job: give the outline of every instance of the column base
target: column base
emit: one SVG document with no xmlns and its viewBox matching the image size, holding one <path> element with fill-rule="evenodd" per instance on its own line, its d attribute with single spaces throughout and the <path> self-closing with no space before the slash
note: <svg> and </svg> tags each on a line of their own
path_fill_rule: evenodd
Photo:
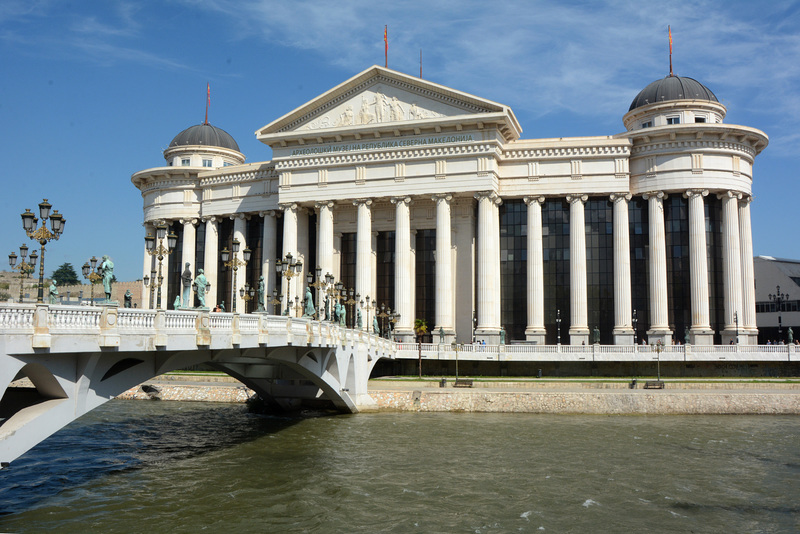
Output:
<svg viewBox="0 0 800 534">
<path fill-rule="evenodd" d="M 590 341 L 589 337 L 590 333 L 588 328 L 575 327 L 569 329 L 570 345 L 589 345 Z"/>
<path fill-rule="evenodd" d="M 630 345 L 635 344 L 636 341 L 633 329 L 629 327 L 622 327 L 620 328 L 615 328 L 612 332 L 615 345 Z"/>
<path fill-rule="evenodd" d="M 714 344 L 714 331 L 710 329 L 690 329 L 690 344 L 695 345 L 709 346 Z"/>
<path fill-rule="evenodd" d="M 723 345 L 737 344 L 741 345 L 744 337 L 744 333 L 741 329 L 737 332 L 735 328 L 731 329 L 727 328 L 721 332 L 721 341 Z M 738 338 L 738 344 L 737 341 L 737 336 Z"/>
<path fill-rule="evenodd" d="M 546 330 L 542 328 L 529 328 L 525 330 L 526 341 L 532 344 L 536 344 L 540 345 L 545 344 L 546 334 Z"/>
<path fill-rule="evenodd" d="M 485 342 L 486 345 L 499 345 L 501 340 L 500 332 L 500 328 L 479 328 L 475 330 L 475 339 L 477 343 Z"/>
<path fill-rule="evenodd" d="M 758 345 L 758 330 L 748 330 L 744 332 L 740 331 L 739 336 L 739 345 Z"/>
<path fill-rule="evenodd" d="M 648 344 L 652 344 L 661 341 L 665 345 L 671 345 L 673 337 L 673 332 L 668 329 L 652 329 L 647 331 L 647 338 Z"/>
</svg>

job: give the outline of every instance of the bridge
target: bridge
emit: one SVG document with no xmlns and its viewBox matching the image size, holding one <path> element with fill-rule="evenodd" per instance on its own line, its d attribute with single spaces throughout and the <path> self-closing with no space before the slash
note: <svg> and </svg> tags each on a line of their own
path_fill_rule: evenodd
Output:
<svg viewBox="0 0 800 534">
<path fill-rule="evenodd" d="M 194 310 L 181 311 L 125 309 L 114 306 L 65 306 L 41 304 L 9 304 L 0 306 L 0 465 L 6 465 L 70 422 L 125 391 L 160 374 L 204 363 L 235 377 L 275 408 L 290 409 L 310 404 L 355 413 L 373 403 L 367 392 L 367 381 L 377 360 L 394 356 L 394 343 L 376 336 L 327 322 L 262 314 L 213 313 Z M 34 387 L 8 387 L 13 382 L 27 378 Z"/>
<path fill-rule="evenodd" d="M 756 363 L 800 361 L 800 347 L 792 345 L 750 346 L 668 346 L 659 348 L 629 345 L 617 346 L 515 345 L 471 345 L 395 343 L 360 330 L 350 329 L 328 322 L 264 314 L 211 313 L 203 310 L 144 310 L 119 308 L 115 306 L 70 306 L 39 304 L 0 304 L 0 467 L 9 463 L 70 422 L 131 388 L 164 373 L 204 363 L 241 381 L 274 408 L 293 409 L 310 405 L 354 413 L 374 405 L 367 388 L 369 376 L 379 359 L 413 360 L 525 362 L 623 362 L 627 361 Z M 33 387 L 18 387 L 25 382 Z"/>
</svg>

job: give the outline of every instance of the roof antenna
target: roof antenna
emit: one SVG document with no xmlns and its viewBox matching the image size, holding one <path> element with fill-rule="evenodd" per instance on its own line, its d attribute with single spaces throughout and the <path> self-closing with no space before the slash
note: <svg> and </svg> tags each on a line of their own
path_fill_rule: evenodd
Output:
<svg viewBox="0 0 800 534">
<path fill-rule="evenodd" d="M 210 83 L 207 83 L 207 100 L 205 114 L 205 118 L 204 125 L 208 125 L 208 109 L 210 105 Z"/>
<path fill-rule="evenodd" d="M 670 71 L 669 75 L 670 77 L 674 77 L 672 62 L 672 41 L 671 28 L 668 24 L 669 44 L 669 53 Z"/>
</svg>

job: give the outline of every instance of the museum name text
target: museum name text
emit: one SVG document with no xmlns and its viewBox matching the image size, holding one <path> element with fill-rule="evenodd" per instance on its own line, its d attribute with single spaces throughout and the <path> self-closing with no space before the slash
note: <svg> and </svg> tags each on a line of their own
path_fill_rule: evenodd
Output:
<svg viewBox="0 0 800 534">
<path fill-rule="evenodd" d="M 465 134 L 461 135 L 453 135 L 403 139 L 368 142 L 344 144 L 339 145 L 310 147 L 293 149 L 290 156 L 299 156 L 345 152 L 376 150 L 391 148 L 403 148 L 450 143 L 460 143 L 474 141 L 472 134 Z"/>
</svg>

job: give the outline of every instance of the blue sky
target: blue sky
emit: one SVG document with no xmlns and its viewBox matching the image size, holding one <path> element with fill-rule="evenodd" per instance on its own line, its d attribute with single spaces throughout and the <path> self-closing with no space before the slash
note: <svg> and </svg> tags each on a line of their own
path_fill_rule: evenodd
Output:
<svg viewBox="0 0 800 534">
<path fill-rule="evenodd" d="M 752 216 L 755 254 L 800 259 L 797 222 L 800 158 L 800 5 L 796 2 L 706 1 L 653 3 L 637 1 L 441 1 L 369 2 L 217 0 L 93 1 L 3 0 L 0 4 L 0 115 L 3 194 L 0 198 L 0 252 L 16 251 L 23 242 L 35 248 L 23 233 L 19 213 L 47 198 L 68 220 L 63 238 L 47 247 L 46 275 L 66 261 L 78 268 L 92 255 L 109 254 L 115 261 L 118 280 L 137 279 L 141 274 L 143 240 L 141 196 L 129 179 L 136 171 L 165 164 L 161 152 L 178 132 L 204 120 L 207 81 L 213 90 L 208 121 L 233 135 L 249 162 L 269 160 L 270 149 L 255 140 L 254 131 L 373 64 L 383 64 L 383 26 L 389 24 L 389 67 L 417 76 L 422 48 L 423 78 L 511 106 L 521 123 L 524 138 L 608 135 L 623 131 L 622 118 L 639 89 L 669 73 L 667 26 L 672 25 L 675 74 L 695 78 L 709 87 L 729 109 L 725 122 L 759 128 L 770 136 L 770 146 L 756 159 Z"/>
</svg>

